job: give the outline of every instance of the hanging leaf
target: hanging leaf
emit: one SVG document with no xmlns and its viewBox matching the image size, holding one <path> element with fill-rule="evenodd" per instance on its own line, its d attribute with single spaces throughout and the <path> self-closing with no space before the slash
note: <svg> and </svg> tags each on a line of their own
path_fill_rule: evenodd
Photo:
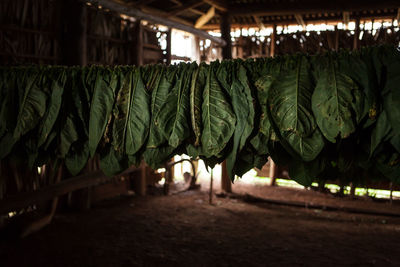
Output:
<svg viewBox="0 0 400 267">
<path fill-rule="evenodd" d="M 370 156 L 372 156 L 374 152 L 380 143 L 381 144 L 386 139 L 389 134 L 391 130 L 391 126 L 388 120 L 387 115 L 385 110 L 383 110 L 379 116 L 377 120 L 376 126 L 374 128 L 371 135 L 371 143 Z"/>
<path fill-rule="evenodd" d="M 156 125 L 158 125 L 168 141 L 169 145 L 176 148 L 180 144 L 187 138 L 190 136 L 190 114 L 189 116 L 190 108 L 190 101 L 189 97 L 190 93 L 190 80 L 189 78 L 194 70 L 193 65 L 181 65 L 182 70 L 178 75 L 176 83 L 169 94 L 164 104 L 161 108 L 156 117 Z"/>
<path fill-rule="evenodd" d="M 79 174 L 86 165 L 88 161 L 89 155 L 89 151 L 88 142 L 77 142 L 72 145 L 72 146 L 65 158 L 65 164 L 68 170 L 71 174 L 73 176 L 75 176 Z"/>
<path fill-rule="evenodd" d="M 13 137 L 18 140 L 25 134 L 36 126 L 44 115 L 46 111 L 46 101 L 47 97 L 44 91 L 42 90 L 41 85 L 42 71 L 38 70 L 31 74 L 28 78 L 26 82 L 26 88 L 24 92 L 23 97 L 19 105 L 19 110 L 16 125 L 14 130 Z"/>
<path fill-rule="evenodd" d="M 228 155 L 227 159 L 227 171 L 229 176 L 232 181 L 234 180 L 234 176 L 233 171 L 235 166 L 237 155 L 243 148 L 246 142 L 253 130 L 254 124 L 254 117 L 255 113 L 253 103 L 253 99 L 252 95 L 251 90 L 248 84 L 246 69 L 238 63 L 233 74 L 233 82 L 231 88 L 231 96 L 233 109 L 236 116 L 236 125 L 233 137 L 233 143 L 232 152 Z"/>
<path fill-rule="evenodd" d="M 73 114 L 72 113 L 67 116 L 63 127 L 60 134 L 60 141 L 59 148 L 60 156 L 61 158 L 65 158 L 65 157 L 69 151 L 71 146 L 74 142 L 78 140 L 79 136 L 76 127 Z"/>
<path fill-rule="evenodd" d="M 58 117 L 62 102 L 62 97 L 67 77 L 65 69 L 60 71 L 56 71 L 53 75 L 51 85 L 51 93 L 49 103 L 47 107 L 46 112 L 42 120 L 41 125 L 39 129 L 38 142 L 38 147 L 42 146 L 46 141 Z"/>
<path fill-rule="evenodd" d="M 323 63 L 317 77 L 316 87 L 312 96 L 312 110 L 319 128 L 325 137 L 331 142 L 336 142 L 336 137 L 346 138 L 355 131 L 357 122 L 356 119 L 352 114 L 358 114 L 363 111 L 359 109 L 360 105 L 355 101 L 359 100 L 354 97 L 355 93 L 354 91 L 359 90 L 357 86 L 350 77 L 340 71 L 331 56 L 329 54 L 324 65 Z"/>
<path fill-rule="evenodd" d="M 199 146 L 200 144 L 201 133 L 202 127 L 201 122 L 202 124 L 201 117 L 201 105 L 203 89 L 205 88 L 207 68 L 206 64 L 202 63 L 199 68 L 195 70 L 193 74 L 190 92 L 190 109 L 192 128 L 194 132 L 195 136 L 195 146 Z"/>
<path fill-rule="evenodd" d="M 297 154 L 299 158 L 308 161 L 314 160 L 324 146 L 324 140 L 318 129 L 316 129 L 316 124 L 311 109 L 311 97 L 314 87 L 309 70 L 309 65 L 304 55 L 297 58 L 289 59 L 287 63 L 287 69 L 281 73 L 271 86 L 268 93 L 268 100 L 270 111 L 270 116 L 276 126 L 277 131 L 284 140 L 283 145 L 287 142 L 287 149 L 292 150 Z"/>
<path fill-rule="evenodd" d="M 98 145 L 102 137 L 107 125 L 112 109 L 114 102 L 115 93 L 117 85 L 118 77 L 116 72 L 112 72 L 109 68 L 105 69 L 98 68 L 97 72 L 96 81 L 93 93 L 90 109 L 89 132 L 89 148 L 90 156 L 93 157 L 96 151 Z"/>
<path fill-rule="evenodd" d="M 156 116 L 160 111 L 162 106 L 166 101 L 171 89 L 176 76 L 177 70 L 176 66 L 170 66 L 167 70 L 163 70 L 159 75 L 154 87 L 152 91 L 151 100 L 151 112 L 152 120 L 151 120 L 149 136 L 147 146 L 149 148 L 155 148 L 167 141 L 159 127 L 155 123 Z"/>
<path fill-rule="evenodd" d="M 215 66 L 211 65 L 208 69 L 206 84 L 203 93 L 202 116 L 203 131 L 201 136 L 202 154 L 206 157 L 211 157 L 219 154 L 223 150 L 230 139 L 235 129 L 236 119 L 233 110 L 229 103 L 230 102 L 224 93 L 215 76 L 215 71 L 214 73 Z"/>
</svg>

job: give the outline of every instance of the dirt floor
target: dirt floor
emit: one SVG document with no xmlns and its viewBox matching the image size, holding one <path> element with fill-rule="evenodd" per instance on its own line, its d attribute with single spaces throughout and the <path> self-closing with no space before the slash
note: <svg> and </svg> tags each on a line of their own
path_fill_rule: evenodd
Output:
<svg viewBox="0 0 400 267">
<path fill-rule="evenodd" d="M 291 207 L 261 203 L 248 203 L 239 199 L 214 197 L 212 206 L 208 202 L 208 192 L 201 190 L 166 196 L 131 197 L 126 196 L 100 202 L 89 211 L 57 214 L 52 224 L 41 231 L 22 240 L 4 242 L 0 243 L 0 266 L 184 266 L 400 266 L 400 217 L 373 216 L 337 211 L 330 211 Z M 347 198 L 343 199 L 309 190 L 248 185 L 239 183 L 234 184 L 233 190 L 237 193 L 248 193 L 263 198 L 299 201 L 322 204 L 372 209 L 400 214 L 400 204 L 376 203 L 369 199 L 352 200 Z"/>
</svg>

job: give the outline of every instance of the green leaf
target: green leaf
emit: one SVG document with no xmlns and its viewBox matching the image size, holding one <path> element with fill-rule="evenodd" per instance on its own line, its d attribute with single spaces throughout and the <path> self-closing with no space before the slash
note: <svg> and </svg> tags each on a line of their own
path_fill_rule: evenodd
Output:
<svg viewBox="0 0 400 267">
<path fill-rule="evenodd" d="M 233 171 L 235 166 L 237 155 L 243 148 L 245 146 L 246 142 L 253 130 L 254 126 L 254 117 L 255 113 L 252 94 L 250 88 L 248 84 L 247 75 L 245 68 L 239 64 L 235 67 L 235 71 L 233 74 L 233 80 L 231 92 L 231 96 L 233 109 L 236 116 L 236 125 L 233 137 L 233 147 L 226 160 L 227 162 L 227 170 L 228 174 L 233 182 L 234 176 Z"/>
<path fill-rule="evenodd" d="M 359 90 L 358 87 L 351 78 L 344 73 L 340 72 L 332 57 L 328 56 L 327 62 L 323 65 L 321 65 L 322 70 L 320 70 L 317 78 L 316 87 L 312 96 L 312 110 L 319 128 L 325 137 L 331 142 L 336 143 L 336 137 L 346 138 L 355 131 L 357 120 L 351 115 L 361 113 L 357 100 L 354 96 L 356 90 Z"/>
<path fill-rule="evenodd" d="M 141 77 L 139 68 L 127 72 L 123 79 L 122 87 L 118 94 L 114 111 L 113 140 L 114 149 L 121 153 L 125 153 L 129 155 L 133 155 L 142 147 L 146 140 L 148 133 L 150 121 L 150 99 Z"/>
<path fill-rule="evenodd" d="M 201 105 L 203 90 L 205 86 L 206 81 L 207 65 L 203 63 L 194 71 L 193 75 L 190 92 L 190 108 L 192 128 L 195 134 L 195 146 L 199 146 L 200 142 L 202 126 L 201 115 Z"/>
<path fill-rule="evenodd" d="M 79 142 L 74 143 L 65 158 L 65 164 L 68 170 L 71 174 L 73 176 L 77 176 L 86 165 L 89 157 L 89 150 L 88 143 L 87 141 L 83 143 Z"/>
<path fill-rule="evenodd" d="M 60 136 L 59 152 L 61 158 L 65 158 L 65 157 L 69 151 L 72 144 L 79 139 L 78 133 L 75 124 L 75 120 L 74 116 L 70 113 L 66 118 L 65 122 L 61 131 Z"/>
<path fill-rule="evenodd" d="M 219 154 L 223 150 L 233 134 L 235 129 L 236 119 L 229 100 L 224 93 L 223 89 L 219 84 L 216 78 L 214 70 L 215 66 L 211 65 L 208 69 L 206 84 L 203 93 L 202 116 L 203 131 L 201 136 L 202 154 L 206 157 L 211 157 Z"/>
<path fill-rule="evenodd" d="M 189 99 L 190 91 L 190 78 L 193 71 L 193 65 L 181 65 L 181 71 L 178 75 L 176 83 L 169 94 L 164 104 L 156 117 L 156 123 L 159 127 L 168 141 L 169 145 L 176 148 L 179 145 L 187 138 L 190 136 L 190 97 Z"/>
<path fill-rule="evenodd" d="M 90 156 L 93 157 L 96 151 L 98 145 L 102 137 L 107 125 L 114 103 L 115 92 L 117 85 L 118 78 L 116 72 L 113 72 L 109 69 L 104 69 L 98 68 L 97 73 L 96 81 L 93 93 L 90 110 L 89 131 L 89 148 Z"/>
<path fill-rule="evenodd" d="M 159 127 L 155 123 L 156 116 L 161 109 L 162 105 L 165 103 L 169 93 L 173 85 L 177 71 L 176 66 L 171 66 L 166 70 L 162 70 L 158 76 L 158 80 L 156 80 L 155 84 L 152 91 L 151 100 L 151 110 L 152 120 L 151 120 L 149 136 L 147 146 L 149 148 L 155 148 L 167 141 Z"/>
<path fill-rule="evenodd" d="M 13 135 L 16 140 L 18 140 L 25 134 L 36 126 L 45 113 L 46 109 L 46 101 L 47 97 L 45 92 L 42 90 L 41 85 L 42 71 L 35 71 L 31 73 L 27 79 L 25 90 L 19 106 L 19 111 L 16 126 Z"/>
<path fill-rule="evenodd" d="M 308 163 L 296 160 L 294 160 L 290 162 L 289 172 L 290 178 L 294 180 L 300 184 L 306 187 L 311 186 L 311 185 L 316 178 L 319 173 L 320 169 L 318 168 L 317 164 L 313 163 Z"/>
<path fill-rule="evenodd" d="M 59 77 L 54 77 L 51 83 L 51 93 L 49 103 L 46 109 L 46 112 L 41 122 L 41 125 L 39 130 L 38 139 L 38 147 L 42 146 L 46 141 L 58 117 L 62 102 L 62 97 L 64 90 L 65 83 L 67 78 L 65 69 L 55 73 L 54 76 L 56 75 Z"/>
<path fill-rule="evenodd" d="M 268 93 L 268 105 L 270 109 L 270 115 L 276 127 L 277 131 L 283 139 L 282 143 L 292 154 L 291 150 L 300 158 L 306 161 L 310 161 L 316 158 L 324 146 L 324 141 L 322 136 L 316 126 L 315 120 L 312 114 L 311 107 L 311 98 L 313 91 L 313 85 L 307 60 L 303 55 L 297 58 L 291 59 L 287 62 L 288 68 L 281 73 L 271 86 Z"/>
<path fill-rule="evenodd" d="M 100 167 L 104 174 L 111 177 L 112 176 L 119 174 L 123 171 L 129 167 L 128 163 L 126 158 L 122 156 L 119 152 L 114 150 L 112 147 L 107 147 L 109 148 L 104 149 L 101 154 L 100 157 Z"/>
<path fill-rule="evenodd" d="M 388 120 L 386 111 L 384 109 L 379 116 L 377 120 L 377 122 L 372 132 L 371 137 L 371 143 L 370 156 L 372 156 L 377 147 L 383 142 L 390 132 L 391 130 L 391 126 Z"/>
</svg>

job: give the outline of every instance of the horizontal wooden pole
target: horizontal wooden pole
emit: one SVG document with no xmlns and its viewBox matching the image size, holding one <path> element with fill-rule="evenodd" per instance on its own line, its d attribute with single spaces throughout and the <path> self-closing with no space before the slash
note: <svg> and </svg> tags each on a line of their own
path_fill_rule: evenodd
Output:
<svg viewBox="0 0 400 267">
<path fill-rule="evenodd" d="M 49 200 L 54 198 L 80 189 L 85 188 L 106 182 L 112 178 L 107 176 L 100 171 L 95 171 L 90 173 L 63 180 L 59 183 L 47 186 L 42 189 L 36 191 L 23 193 L 14 196 L 10 196 L 0 201 L 0 214 L 3 214 L 21 209 L 44 201 Z M 135 167 L 131 167 L 119 175 L 127 174 L 134 171 L 138 171 L 139 169 Z"/>
<path fill-rule="evenodd" d="M 81 0 L 84 2 L 88 2 L 94 5 L 100 5 L 104 8 L 118 13 L 152 22 L 158 24 L 188 32 L 205 39 L 208 39 L 222 46 L 226 46 L 226 42 L 222 39 L 218 37 L 213 36 L 202 30 L 194 28 L 193 26 L 190 26 L 179 23 L 166 18 L 155 16 L 151 14 L 144 13 L 143 11 L 130 7 L 125 6 L 121 4 L 108 0 Z"/>
</svg>

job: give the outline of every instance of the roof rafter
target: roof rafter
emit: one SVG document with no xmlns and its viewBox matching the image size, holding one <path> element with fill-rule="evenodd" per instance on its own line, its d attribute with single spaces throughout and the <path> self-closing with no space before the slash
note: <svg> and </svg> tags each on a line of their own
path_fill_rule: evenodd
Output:
<svg viewBox="0 0 400 267">
<path fill-rule="evenodd" d="M 168 16 L 173 16 L 181 13 L 184 11 L 189 9 L 194 8 L 203 4 L 201 1 L 196 0 L 192 0 L 185 3 L 180 6 L 174 8 L 168 12 Z"/>
<path fill-rule="evenodd" d="M 198 18 L 195 24 L 195 28 L 200 28 L 208 22 L 214 17 L 215 13 L 215 8 L 213 5 L 207 12 L 204 16 L 203 14 L 200 18 Z"/>
</svg>

